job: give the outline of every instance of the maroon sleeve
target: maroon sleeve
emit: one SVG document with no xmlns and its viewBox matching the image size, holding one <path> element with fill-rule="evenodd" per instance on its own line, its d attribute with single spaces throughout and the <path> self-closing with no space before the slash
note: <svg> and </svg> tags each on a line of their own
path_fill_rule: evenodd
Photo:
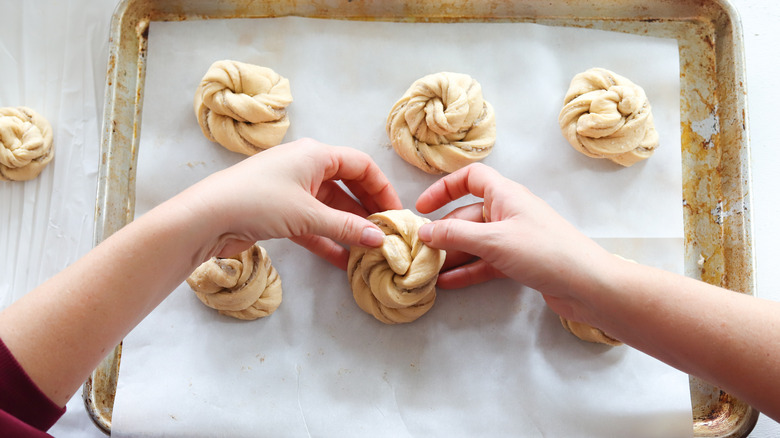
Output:
<svg viewBox="0 0 780 438">
<path fill-rule="evenodd" d="M 47 397 L 30 378 L 1 339 L 0 340 L 0 431 L 16 432 L 12 436 L 47 436 L 44 432 L 50 428 L 65 412 L 65 408 L 60 407 Z"/>
</svg>

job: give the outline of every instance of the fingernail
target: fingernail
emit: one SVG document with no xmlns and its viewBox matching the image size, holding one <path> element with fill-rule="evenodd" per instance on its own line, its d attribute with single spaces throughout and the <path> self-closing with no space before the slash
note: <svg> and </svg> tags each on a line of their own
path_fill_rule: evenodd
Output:
<svg viewBox="0 0 780 438">
<path fill-rule="evenodd" d="M 376 247 L 381 246 L 384 240 L 385 234 L 380 230 L 376 228 L 370 227 L 366 227 L 362 232 L 360 241 L 361 245 L 368 247 Z"/>
<path fill-rule="evenodd" d="M 424 242 L 429 242 L 432 240 L 432 236 L 433 224 L 425 224 L 419 228 L 418 233 L 419 238 Z"/>
</svg>

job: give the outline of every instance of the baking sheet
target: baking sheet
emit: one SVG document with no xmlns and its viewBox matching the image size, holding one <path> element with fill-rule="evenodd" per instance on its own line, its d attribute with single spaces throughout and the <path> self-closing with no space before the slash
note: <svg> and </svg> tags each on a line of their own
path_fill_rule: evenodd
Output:
<svg viewBox="0 0 780 438">
<path fill-rule="evenodd" d="M 496 108 L 498 137 L 495 151 L 484 161 L 534 190 L 590 236 L 608 238 L 624 256 L 682 272 L 682 244 L 678 58 L 676 41 L 577 29 L 552 28 L 528 24 L 443 24 L 367 23 L 288 18 L 282 19 L 152 23 L 137 181 L 137 215 L 212 172 L 242 158 L 204 140 L 191 109 L 192 93 L 207 67 L 216 59 L 233 59 L 265 65 L 290 78 L 293 96 L 287 140 L 308 136 L 369 151 L 387 174 L 409 208 L 423 189 L 436 179 L 406 164 L 390 149 L 383 126 L 390 106 L 415 79 L 432 72 L 447 70 L 469 73 L 482 83 L 484 95 Z M 286 295 L 281 308 L 270 319 L 247 323 L 229 321 L 202 306 L 184 284 L 125 340 L 112 432 L 118 434 L 158 433 L 247 435 L 259 431 L 272 435 L 340 434 L 435 435 L 526 432 L 585 435 L 624 434 L 645 430 L 648 436 L 690 436 L 691 418 L 687 376 L 631 349 L 586 345 L 565 333 L 537 294 L 504 280 L 455 292 L 441 292 L 434 310 L 413 325 L 386 327 L 356 309 L 344 275 L 285 240 L 264 243 L 282 276 Z M 556 116 L 571 76 L 594 65 L 613 69 L 644 86 L 652 103 L 662 146 L 652 159 L 628 169 L 580 156 L 561 138 Z"/>
</svg>

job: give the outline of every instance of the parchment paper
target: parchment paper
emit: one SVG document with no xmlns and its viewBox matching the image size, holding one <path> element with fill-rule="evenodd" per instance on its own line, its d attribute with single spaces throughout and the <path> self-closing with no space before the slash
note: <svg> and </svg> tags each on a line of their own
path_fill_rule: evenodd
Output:
<svg viewBox="0 0 780 438">
<path fill-rule="evenodd" d="M 29 106 L 52 123 L 55 157 L 36 179 L 24 182 L 0 182 L 0 310 L 6 307 L 43 282 L 75 261 L 92 248 L 97 172 L 99 160 L 100 126 L 108 49 L 108 28 L 116 0 L 37 0 L 33 2 L 0 1 L 0 106 Z M 67 403 L 67 412 L 48 432 L 55 437 L 103 438 L 103 434 L 94 425 L 84 411 L 84 405 L 80 392 Z"/>
<path fill-rule="evenodd" d="M 203 306 L 184 283 L 125 340 L 112 428 L 115 435 L 248 436 L 691 436 L 692 420 L 687 376 L 629 347 L 612 348 L 584 343 L 566 332 L 538 294 L 505 279 L 457 291 L 441 291 L 433 310 L 413 324 L 387 327 L 357 309 L 344 274 L 286 240 L 263 242 L 282 277 L 285 297 L 279 310 L 267 319 L 251 322 L 234 321 Z M 484 162 L 532 189 L 576 225 L 617 254 L 682 273 L 683 242 L 677 45 L 675 41 L 580 29 L 561 29 L 528 24 L 438 24 L 373 23 L 284 18 L 279 19 L 152 23 L 137 181 L 137 215 L 200 179 L 243 158 L 203 138 L 192 110 L 193 91 L 210 64 L 217 59 L 234 59 L 270 67 L 290 79 L 293 97 L 287 141 L 306 136 L 367 151 L 381 165 L 409 209 L 420 192 L 436 179 L 407 164 L 390 147 L 383 127 L 391 106 L 416 78 L 439 71 L 468 72 L 482 84 L 484 96 L 496 107 L 498 136 L 495 150 Z M 560 134 L 556 118 L 572 75 L 594 66 L 609 68 L 643 85 L 652 103 L 662 146 L 650 160 L 626 169 L 606 161 L 589 159 L 574 151 Z"/>
</svg>

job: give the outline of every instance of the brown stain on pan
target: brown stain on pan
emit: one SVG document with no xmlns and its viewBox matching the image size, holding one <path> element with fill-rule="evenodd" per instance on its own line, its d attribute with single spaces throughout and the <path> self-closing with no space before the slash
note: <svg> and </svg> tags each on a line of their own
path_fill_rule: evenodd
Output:
<svg viewBox="0 0 780 438">
<path fill-rule="evenodd" d="M 704 138 L 693 130 L 690 122 L 681 122 L 681 136 L 683 151 L 683 161 L 689 163 L 683 177 L 683 195 L 684 217 L 686 225 L 685 244 L 689 251 L 698 252 L 698 262 L 701 280 L 719 286 L 723 284 L 725 276 L 725 261 L 722 245 L 723 233 L 722 222 L 718 213 L 718 205 L 722 203 L 720 192 L 721 177 L 718 170 L 719 158 L 715 149 L 718 142 L 717 134 L 711 138 Z"/>
<path fill-rule="evenodd" d="M 694 437 L 730 438 L 745 437 L 750 434 L 756 423 L 759 413 L 748 405 L 724 391 L 718 389 L 717 400 L 710 404 L 714 409 L 704 412 L 694 413 Z"/>
</svg>

